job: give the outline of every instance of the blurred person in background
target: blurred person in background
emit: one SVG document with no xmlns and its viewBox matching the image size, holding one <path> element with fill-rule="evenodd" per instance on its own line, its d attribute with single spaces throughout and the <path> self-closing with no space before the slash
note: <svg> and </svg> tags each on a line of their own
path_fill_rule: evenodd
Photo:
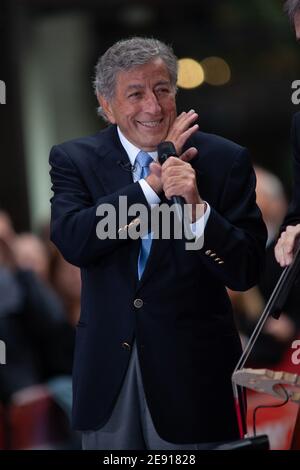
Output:
<svg viewBox="0 0 300 470">
<path fill-rule="evenodd" d="M 36 275 L 46 283 L 50 282 L 49 281 L 49 262 L 48 253 L 46 247 L 41 239 L 37 236 L 31 233 L 23 233 L 17 235 L 14 240 L 12 247 L 14 253 L 16 265 L 21 269 L 33 271 Z"/>
<path fill-rule="evenodd" d="M 254 168 L 257 180 L 256 191 L 257 203 L 262 212 L 263 218 L 266 225 L 268 234 L 267 247 L 273 244 L 276 239 L 280 227 L 286 214 L 288 205 L 284 189 L 282 184 L 278 177 L 269 171 L 259 166 L 255 165 Z"/>
<path fill-rule="evenodd" d="M 50 156 L 52 191 L 51 238 L 68 261 L 82 268 L 82 308 L 77 330 L 73 382 L 74 395 L 73 410 L 73 427 L 83 431 L 83 449 L 199 449 L 212 448 L 220 441 L 239 438 L 239 433 L 232 391 L 231 374 L 242 352 L 225 286 L 239 290 L 247 289 L 257 282 L 263 259 L 266 230 L 255 200 L 255 176 L 247 150 L 223 138 L 199 132 L 195 121 L 199 115 L 192 110 L 177 115 L 176 104 L 177 60 L 171 48 L 156 39 L 134 38 L 115 43 L 99 60 L 96 69 L 95 85 L 101 113 L 111 125 L 95 135 L 74 140 L 53 147 Z M 191 205 L 190 224 L 196 238 L 204 237 L 203 248 L 189 252 L 185 246 L 185 239 L 152 239 L 146 236 L 135 240 L 125 236 L 131 227 L 142 222 L 119 209 L 119 196 L 127 196 L 128 206 L 137 203 L 143 204 L 148 214 L 152 204 L 166 203 L 174 195 L 182 196 Z M 97 216 L 97 211 L 105 202 L 115 209 L 117 220 L 114 235 L 103 240 L 97 237 L 96 226 L 106 218 Z M 172 141 L 180 158 L 171 157 L 161 166 L 157 161 L 157 145 L 166 140 Z"/>
<path fill-rule="evenodd" d="M 15 232 L 12 221 L 10 217 L 6 211 L 0 210 L 0 239 L 8 244 L 10 244 L 14 238 L 15 236 Z"/>
<path fill-rule="evenodd" d="M 70 324 L 75 327 L 78 322 L 80 314 L 81 280 L 80 269 L 76 266 L 67 262 L 63 257 L 57 248 L 50 240 L 50 226 L 49 221 L 41 225 L 40 236 L 48 253 L 49 265 L 49 272 L 48 281 L 50 285 L 59 296 L 63 303 L 66 316 Z"/>
<path fill-rule="evenodd" d="M 41 240 L 33 234 L 25 234 L 19 235 L 15 233 L 9 215 L 2 212 L 0 216 L 0 330 L 1 340 L 5 342 L 7 354 L 7 364 L 0 368 L 0 400 L 6 404 L 10 403 L 15 394 L 36 385 L 45 384 L 53 397 L 70 417 L 72 396 L 71 389 L 71 377 L 74 342 L 74 330 L 67 320 L 62 303 L 57 295 L 46 282 L 49 270 L 49 261 L 47 257 L 47 252 Z"/>
<path fill-rule="evenodd" d="M 3 210 L 0 210 L 0 265 L 7 265 L 9 266 L 12 262 L 12 255 L 10 247 L 12 244 L 16 236 L 12 221 L 8 213 Z"/>
<path fill-rule="evenodd" d="M 283 267 L 288 266 L 292 261 L 296 250 L 299 244 L 300 236 L 300 113 L 297 113 L 293 116 L 292 129 L 293 163 L 293 176 L 294 180 L 293 189 L 293 197 L 288 212 L 281 229 L 281 234 L 275 248 L 275 253 L 276 259 L 282 268 Z M 297 40 L 300 40 L 300 0 L 286 0 L 285 5 L 285 9 L 295 30 Z"/>
<path fill-rule="evenodd" d="M 295 32 L 297 41 L 300 41 L 300 0 L 285 0 L 284 7 L 285 11 L 288 15 Z"/>
<path fill-rule="evenodd" d="M 50 282 L 54 289 L 58 294 L 64 305 L 66 315 L 70 324 L 75 327 L 79 320 L 80 314 L 80 301 L 81 285 L 80 268 L 69 263 L 65 260 L 59 251 L 55 248 L 51 255 L 50 262 Z"/>
<path fill-rule="evenodd" d="M 274 254 L 274 248 L 278 232 L 285 216 L 288 205 L 283 186 L 279 178 L 266 169 L 256 166 L 255 169 L 257 180 L 256 192 L 257 196 L 257 203 L 261 210 L 268 232 L 268 238 L 266 250 L 266 263 L 257 286 L 245 292 L 230 292 L 230 296 L 233 303 L 239 329 L 245 342 L 251 334 L 271 295 L 283 270 L 276 261 Z M 251 364 L 257 367 L 268 366 L 273 366 L 279 363 L 285 353 L 290 346 L 292 340 L 296 338 L 300 331 L 300 320 L 298 309 L 300 302 L 300 292 L 296 285 L 292 290 L 285 308 L 278 319 L 269 317 L 250 357 Z"/>
</svg>

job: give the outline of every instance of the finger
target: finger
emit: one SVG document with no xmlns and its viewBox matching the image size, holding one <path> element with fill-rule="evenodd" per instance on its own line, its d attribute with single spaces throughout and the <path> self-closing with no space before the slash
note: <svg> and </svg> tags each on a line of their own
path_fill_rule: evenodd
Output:
<svg viewBox="0 0 300 470">
<path fill-rule="evenodd" d="M 296 237 L 296 233 L 294 232 L 291 233 L 287 232 L 284 241 L 284 249 L 286 254 L 291 255 L 292 255 L 295 247 Z"/>
<path fill-rule="evenodd" d="M 277 249 L 281 267 L 285 267 L 292 263 L 293 257 L 293 240 L 291 236 L 289 235 L 287 231 L 283 232 L 278 243 L 278 245 Z"/>
<path fill-rule="evenodd" d="M 279 248 L 281 253 L 281 257 L 282 263 L 281 261 L 281 266 L 284 267 L 288 266 L 291 262 L 291 258 L 289 245 L 287 239 L 287 234 L 286 232 L 282 234 L 281 241 Z"/>
<path fill-rule="evenodd" d="M 190 127 L 191 124 L 197 120 L 199 116 L 194 110 L 190 110 L 188 113 L 184 113 L 180 120 L 180 124 L 181 126 Z"/>
<path fill-rule="evenodd" d="M 195 126 L 190 127 L 186 130 L 181 133 L 175 140 L 176 142 L 176 146 L 175 144 L 176 149 L 179 149 L 179 153 L 180 153 L 180 149 L 182 149 L 187 140 L 195 133 L 199 130 L 199 125 L 197 124 L 193 125 Z"/>
<path fill-rule="evenodd" d="M 289 233 L 298 233 L 299 231 L 298 227 L 300 226 L 298 225 L 294 226 L 287 226 L 286 228 L 286 232 Z"/>
<path fill-rule="evenodd" d="M 287 238 L 292 240 L 293 244 L 293 250 L 296 250 L 300 237 L 300 224 L 295 225 L 297 226 L 287 226 L 286 230 L 287 236 Z"/>
<path fill-rule="evenodd" d="M 176 156 L 171 156 L 167 158 L 167 160 L 163 163 L 162 168 L 163 172 L 167 171 L 165 170 L 172 167 L 184 167 L 186 162 L 182 161 L 181 158 L 175 157 Z"/>
<path fill-rule="evenodd" d="M 166 138 L 167 141 L 172 141 L 174 144 L 179 155 L 183 146 L 188 138 L 195 132 L 199 129 L 198 124 L 192 125 L 198 118 L 198 114 L 194 110 L 190 110 L 188 113 L 184 112 L 179 115 L 174 122 L 170 129 Z"/>
<path fill-rule="evenodd" d="M 188 149 L 180 156 L 180 160 L 185 161 L 183 162 L 188 162 L 195 158 L 198 153 L 198 150 L 194 147 L 192 147 Z"/>
<path fill-rule="evenodd" d="M 293 257 L 294 256 L 290 255 L 285 254 L 284 259 L 283 267 L 289 266 L 292 262 L 293 261 Z"/>
<path fill-rule="evenodd" d="M 293 256 L 291 252 L 289 251 L 287 251 L 286 245 L 282 245 L 282 255 L 283 261 L 282 266 L 285 267 L 291 264 L 292 260 L 293 260 Z"/>
<path fill-rule="evenodd" d="M 181 184 L 175 183 L 168 185 L 169 186 L 164 185 L 164 190 L 165 196 L 169 199 L 174 196 L 183 196 L 184 192 L 184 185 L 181 181 Z"/>
<path fill-rule="evenodd" d="M 199 130 L 199 126 L 198 124 L 194 124 L 191 128 L 190 125 L 181 126 L 183 127 L 177 130 L 179 131 L 172 133 L 169 140 L 175 141 L 180 148 L 182 148 L 186 141 L 191 135 Z"/>
<path fill-rule="evenodd" d="M 180 185 L 184 185 L 185 183 L 185 178 L 183 179 L 181 175 L 176 175 L 178 176 L 166 177 L 163 180 L 164 189 L 165 188 L 167 190 L 171 188 L 180 184 Z"/>
<path fill-rule="evenodd" d="M 163 178 L 163 187 L 164 191 L 167 191 L 168 193 L 173 192 L 174 195 L 182 195 L 186 192 L 193 189 L 195 186 L 195 181 L 191 174 L 190 173 L 188 174 L 182 174 Z"/>
<path fill-rule="evenodd" d="M 199 117 L 197 113 L 192 109 L 188 112 L 182 112 L 175 120 L 173 124 L 173 128 L 180 127 L 188 124 L 189 125 L 193 122 Z"/>
<path fill-rule="evenodd" d="M 275 247 L 275 257 L 281 267 L 283 267 L 287 266 L 288 261 L 286 258 L 285 248 L 286 244 L 286 239 L 287 233 L 283 231 Z"/>
<path fill-rule="evenodd" d="M 171 166 L 167 168 L 162 170 L 162 176 L 164 179 L 169 178 L 175 178 L 179 177 L 184 180 L 186 180 L 194 177 L 195 173 L 194 169 L 193 169 L 189 163 L 182 162 L 182 165 L 178 166 Z"/>
<path fill-rule="evenodd" d="M 151 163 L 149 168 L 151 173 L 158 177 L 161 177 L 162 172 L 162 168 L 160 164 L 156 162 L 152 162 L 154 163 Z"/>
<path fill-rule="evenodd" d="M 279 240 L 276 245 L 274 251 L 275 257 L 277 261 L 280 265 L 281 266 L 283 266 L 284 259 L 282 253 L 282 249 L 281 245 L 280 240 Z"/>
</svg>

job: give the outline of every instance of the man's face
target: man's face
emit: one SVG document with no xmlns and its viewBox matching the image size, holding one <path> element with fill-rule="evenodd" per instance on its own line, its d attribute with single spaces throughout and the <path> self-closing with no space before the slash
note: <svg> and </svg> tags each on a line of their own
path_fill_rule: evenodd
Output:
<svg viewBox="0 0 300 470">
<path fill-rule="evenodd" d="M 295 13 L 294 18 L 294 24 L 296 35 L 297 40 L 300 41 L 300 12 L 299 10 Z"/>
<path fill-rule="evenodd" d="M 99 101 L 111 123 L 118 125 L 125 136 L 130 142 L 139 148 L 148 151 L 152 151 L 156 150 L 158 144 L 165 139 L 172 124 L 176 117 L 175 91 L 171 84 L 169 74 L 165 64 L 160 58 L 143 65 L 139 66 L 127 71 L 120 71 L 116 78 L 116 83 L 115 94 L 112 100 L 108 102 L 103 97 L 99 97 Z"/>
</svg>

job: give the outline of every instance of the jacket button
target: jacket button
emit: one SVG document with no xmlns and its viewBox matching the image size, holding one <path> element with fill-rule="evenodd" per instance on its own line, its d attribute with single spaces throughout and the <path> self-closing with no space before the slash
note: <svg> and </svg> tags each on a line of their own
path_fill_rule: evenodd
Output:
<svg viewBox="0 0 300 470">
<path fill-rule="evenodd" d="M 138 298 L 134 300 L 134 307 L 138 309 L 140 309 L 143 305 L 143 300 Z"/>
<path fill-rule="evenodd" d="M 129 343 L 125 342 L 123 342 L 122 345 L 123 349 L 128 350 L 128 352 L 131 348 L 131 345 Z"/>
<path fill-rule="evenodd" d="M 208 250 L 204 253 L 208 256 L 213 252 L 210 250 Z"/>
</svg>

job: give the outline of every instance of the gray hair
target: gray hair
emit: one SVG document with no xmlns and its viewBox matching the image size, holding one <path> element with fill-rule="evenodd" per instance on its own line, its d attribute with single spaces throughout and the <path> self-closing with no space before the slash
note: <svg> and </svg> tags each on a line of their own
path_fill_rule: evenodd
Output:
<svg viewBox="0 0 300 470">
<path fill-rule="evenodd" d="M 129 39 L 121 40 L 112 45 L 99 59 L 95 68 L 95 77 L 93 82 L 95 94 L 103 96 L 108 101 L 114 97 L 116 82 L 116 77 L 118 72 L 128 70 L 138 66 L 143 65 L 157 58 L 161 58 L 164 62 L 168 70 L 170 76 L 171 84 L 176 91 L 177 75 L 177 58 L 174 53 L 172 47 L 167 45 L 159 40 L 152 38 L 133 37 Z M 101 106 L 98 109 L 98 114 L 107 120 L 104 112 Z"/>
<path fill-rule="evenodd" d="M 300 0 L 286 0 L 284 6 L 284 10 L 288 15 L 291 22 L 292 24 L 294 20 L 294 17 L 297 11 L 300 11 Z"/>
</svg>

